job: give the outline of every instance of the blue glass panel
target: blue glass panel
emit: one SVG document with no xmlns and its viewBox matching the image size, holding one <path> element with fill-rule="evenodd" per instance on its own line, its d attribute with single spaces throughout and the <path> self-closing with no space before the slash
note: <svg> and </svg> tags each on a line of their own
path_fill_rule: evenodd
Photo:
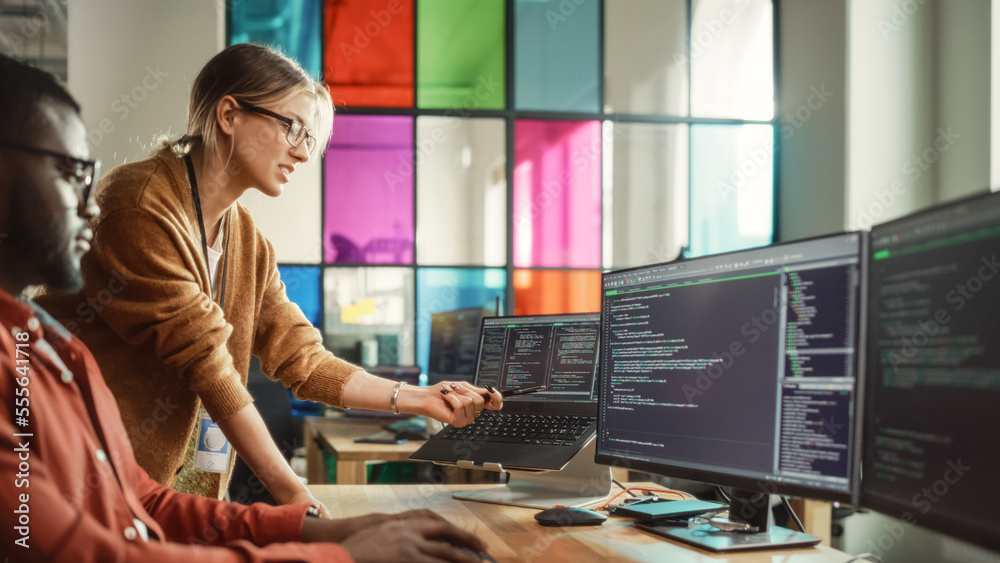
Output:
<svg viewBox="0 0 1000 563">
<path fill-rule="evenodd" d="M 318 329 L 321 325 L 321 271 L 320 267 L 296 266 L 279 266 L 280 276 L 286 287 L 286 293 L 289 299 L 300 307 L 308 320 Z"/>
<path fill-rule="evenodd" d="M 226 2 L 231 8 L 231 28 L 230 45 L 251 42 L 275 47 L 294 59 L 315 78 L 322 79 L 321 37 L 322 25 L 320 0 L 244 0 L 237 2 Z"/>
<path fill-rule="evenodd" d="M 773 240 L 773 180 L 774 130 L 771 125 L 692 125 L 691 130 L 690 246 L 688 255 L 692 257 L 770 244 Z"/>
<path fill-rule="evenodd" d="M 502 269 L 463 269 L 441 268 L 420 268 L 417 273 L 417 362 L 425 372 L 428 364 L 431 318 L 433 313 L 467 308 L 480 307 L 496 312 L 497 298 L 504 300 L 506 289 L 506 272 Z"/>
<path fill-rule="evenodd" d="M 561 0 L 518 0 L 515 5 L 515 105 L 518 110 L 534 110 L 598 112 L 600 21 L 599 9 L 600 3 L 595 1 L 584 2 Z"/>
</svg>

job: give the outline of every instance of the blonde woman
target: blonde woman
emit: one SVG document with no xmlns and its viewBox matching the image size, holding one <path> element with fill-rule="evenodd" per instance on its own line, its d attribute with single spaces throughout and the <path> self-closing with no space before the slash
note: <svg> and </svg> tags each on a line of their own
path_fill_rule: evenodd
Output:
<svg viewBox="0 0 1000 563">
<path fill-rule="evenodd" d="M 274 444 L 247 391 L 246 381 L 251 355 L 259 356 L 263 371 L 292 389 L 294 396 L 335 406 L 397 411 L 428 416 L 460 427 L 471 422 L 483 408 L 500 409 L 501 397 L 463 383 L 441 383 L 432 387 L 401 386 L 334 357 L 322 346 L 320 334 L 286 296 L 271 244 L 256 228 L 249 212 L 236 201 L 250 188 L 277 198 L 297 166 L 307 161 L 326 145 L 332 128 L 333 107 L 328 92 L 292 60 L 262 45 L 240 44 L 225 49 L 209 61 L 194 82 L 189 102 L 187 134 L 141 161 L 120 166 L 99 182 L 100 215 L 94 222 L 92 251 L 83 258 L 84 288 L 79 294 L 44 294 L 37 300 L 89 345 L 117 401 L 139 464 L 157 481 L 183 491 L 222 498 L 236 451 L 281 504 L 310 504 L 328 518 L 328 512 L 297 479 Z"/>
</svg>

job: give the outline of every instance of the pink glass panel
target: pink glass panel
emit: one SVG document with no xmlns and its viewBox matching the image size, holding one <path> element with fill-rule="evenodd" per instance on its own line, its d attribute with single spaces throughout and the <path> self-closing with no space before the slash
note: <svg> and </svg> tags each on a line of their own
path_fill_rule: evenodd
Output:
<svg viewBox="0 0 1000 563">
<path fill-rule="evenodd" d="M 414 223 L 413 198 L 413 118 L 403 116 L 360 116 L 342 115 L 335 118 L 332 138 L 326 155 L 325 170 L 324 256 L 326 262 L 411 264 L 413 260 Z"/>
<path fill-rule="evenodd" d="M 599 268 L 601 264 L 601 124 L 597 121 L 579 122 L 518 120 L 515 127 L 516 136 L 513 204 L 514 208 L 514 265 L 518 267 L 568 267 Z"/>
</svg>

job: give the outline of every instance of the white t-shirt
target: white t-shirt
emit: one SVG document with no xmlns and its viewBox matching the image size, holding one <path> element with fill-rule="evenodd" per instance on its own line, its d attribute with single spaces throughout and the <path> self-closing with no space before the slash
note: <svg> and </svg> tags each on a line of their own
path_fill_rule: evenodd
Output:
<svg viewBox="0 0 1000 563">
<path fill-rule="evenodd" d="M 220 233 L 214 246 L 208 247 L 208 262 L 211 284 L 212 299 L 216 299 L 217 293 L 217 282 L 219 275 L 219 267 L 221 258 L 223 253 L 222 246 L 222 234 Z"/>
</svg>

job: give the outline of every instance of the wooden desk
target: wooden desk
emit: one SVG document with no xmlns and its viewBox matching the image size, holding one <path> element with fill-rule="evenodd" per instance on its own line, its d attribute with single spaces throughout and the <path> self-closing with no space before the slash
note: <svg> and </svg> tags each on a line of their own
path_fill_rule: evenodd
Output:
<svg viewBox="0 0 1000 563">
<path fill-rule="evenodd" d="M 426 441 L 411 441 L 397 445 L 354 443 L 355 438 L 371 435 L 383 429 L 381 421 L 365 419 L 308 417 L 304 419 L 304 441 L 306 445 L 307 477 L 310 484 L 327 483 L 326 463 L 323 454 L 324 448 L 336 457 L 336 484 L 365 484 L 367 480 L 367 463 L 381 461 L 408 461 L 410 455 L 418 449 Z"/>
<path fill-rule="evenodd" d="M 822 545 L 814 548 L 746 552 L 739 554 L 715 554 L 635 529 L 627 519 L 613 517 L 600 526 L 584 526 L 565 528 L 551 528 L 538 525 L 533 518 L 535 510 L 531 509 L 458 500 L 451 497 L 451 492 L 481 488 L 485 485 L 422 485 L 309 486 L 314 495 L 327 506 L 335 517 L 355 516 L 374 512 L 395 513 L 418 508 L 430 508 L 453 523 L 482 537 L 489 544 L 488 552 L 499 562 L 562 562 L 573 563 L 623 561 L 638 562 L 705 563 L 712 562 L 753 563 L 845 563 L 851 556 Z"/>
</svg>

